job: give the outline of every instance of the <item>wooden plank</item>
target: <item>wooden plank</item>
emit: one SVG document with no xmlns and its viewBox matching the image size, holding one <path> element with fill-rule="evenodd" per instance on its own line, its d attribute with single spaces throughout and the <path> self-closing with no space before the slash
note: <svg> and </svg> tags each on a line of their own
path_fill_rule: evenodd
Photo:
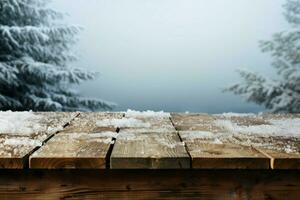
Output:
<svg viewBox="0 0 300 200">
<path fill-rule="evenodd" d="M 103 119 L 99 121 L 98 120 L 98 125 L 102 126 L 117 127 L 118 129 L 125 130 L 133 130 L 141 132 L 153 131 L 156 132 L 174 132 L 175 130 L 169 117 L 163 116 L 157 115 L 159 116 L 152 116 L 140 114 L 138 115 L 126 115 L 126 112 L 124 117 L 120 119 Z"/>
<path fill-rule="evenodd" d="M 213 139 L 193 138 L 192 140 L 188 139 L 191 138 L 190 134 L 195 135 L 197 132 L 184 132 L 180 131 L 179 133 L 182 139 L 185 143 L 188 151 L 192 159 L 192 168 L 197 169 L 268 169 L 270 164 L 270 159 L 257 150 L 251 147 L 239 145 L 232 142 L 223 142 Z"/>
<path fill-rule="evenodd" d="M 244 117 L 236 116 L 226 117 L 218 116 L 222 119 L 229 120 L 233 123 L 238 125 L 238 130 L 235 136 L 237 142 L 243 145 L 250 145 L 254 147 L 267 156 L 272 160 L 270 164 L 272 169 L 300 169 L 300 140 L 299 136 L 300 120 L 300 115 L 282 114 L 275 115 L 267 114 L 263 114 L 261 115 L 251 115 Z"/>
<path fill-rule="evenodd" d="M 58 131 L 63 129 L 63 127 L 77 115 L 74 113 L 28 113 L 19 113 L 15 112 L 13 118 L 20 120 L 17 122 L 12 121 L 7 123 L 8 127 L 12 128 L 0 133 L 0 169 L 20 169 L 28 167 L 28 158 L 31 153 L 36 149 L 41 146 L 46 139 L 50 137 Z M 11 119 L 8 117 L 9 121 Z M 16 123 L 17 125 L 12 124 Z"/>
<path fill-rule="evenodd" d="M 142 132 L 133 130 L 121 131 L 118 136 L 113 149 L 112 154 L 110 158 L 110 164 L 112 169 L 165 169 L 190 168 L 190 159 L 186 151 L 184 146 L 180 140 L 176 132 L 157 133 L 155 132 Z"/>
<path fill-rule="evenodd" d="M 87 112 L 85 113 L 80 113 L 80 115 L 74 120 L 70 123 L 70 125 L 63 130 L 63 133 L 78 133 L 76 132 L 85 133 L 95 133 L 105 131 L 112 131 L 114 132 L 119 128 L 108 123 L 111 121 L 118 120 L 122 118 L 125 115 L 122 113 L 116 113 L 96 112 Z"/>
<path fill-rule="evenodd" d="M 106 158 L 109 150 L 112 143 L 112 137 L 117 133 L 111 132 L 101 132 L 99 133 L 61 133 L 56 135 L 52 138 L 43 146 L 38 150 L 31 155 L 29 164 L 30 168 L 49 169 L 74 169 L 72 168 L 81 169 L 98 169 L 106 167 Z"/>
<path fill-rule="evenodd" d="M 162 133 L 169 132 L 174 132 L 176 131 L 170 119 L 166 117 L 126 117 L 125 120 L 136 120 L 136 123 L 130 123 L 127 125 L 121 126 L 120 129 L 123 130 L 129 130 L 127 131 L 134 130 L 136 133 L 137 131 L 141 132 L 145 132 L 149 131 L 156 132 L 164 132 Z"/>
<path fill-rule="evenodd" d="M 176 129 L 176 130 L 181 131 L 197 131 L 195 130 L 201 131 L 209 129 L 212 123 L 215 119 L 212 115 L 210 115 L 203 113 L 171 113 L 171 119 Z"/>
<path fill-rule="evenodd" d="M 28 156 L 32 151 L 43 144 L 39 141 L 34 139 L 32 139 L 29 137 L 15 136 L 0 136 L 0 169 L 20 169 L 25 168 L 28 164 Z"/>
<path fill-rule="evenodd" d="M 260 152 L 249 145 L 249 146 L 238 144 L 233 134 L 228 134 L 228 130 L 227 130 L 215 123 L 218 117 L 212 115 L 195 113 L 191 114 L 175 114 L 173 113 L 171 118 L 183 141 L 186 145 L 188 151 L 192 159 L 192 167 L 194 168 L 229 169 L 267 169 L 270 165 L 270 159 Z"/>
<path fill-rule="evenodd" d="M 8 171 L 0 170 L 0 199 L 46 199 L 149 199 L 236 199 L 286 199 L 293 200 L 299 199 L 300 193 L 300 175 L 299 171 L 291 170 L 37 170 L 12 170 Z"/>
<path fill-rule="evenodd" d="M 11 127 L 10 130 L 2 131 L 1 130 L 0 135 L 5 136 L 23 136 L 30 137 L 34 139 L 38 139 L 42 141 L 56 133 L 63 130 L 65 126 L 69 124 L 78 114 L 74 112 L 13 112 L 14 118 L 18 120 L 18 122 L 11 121 L 14 119 L 8 117 L 9 121 L 6 121 L 8 127 Z M 26 118 L 25 115 L 29 115 Z M 15 122 L 17 125 L 15 127 Z"/>
<path fill-rule="evenodd" d="M 262 143 L 266 145 L 257 145 L 257 147 L 271 157 L 271 165 L 272 169 L 300 169 L 300 138 L 298 137 L 278 137 L 275 136 L 271 137 L 266 137 L 261 139 L 265 141 Z M 300 115 L 296 115 L 264 115 L 265 120 L 272 124 L 272 120 L 291 120 L 300 119 Z M 292 129 L 295 124 L 290 123 L 290 128 Z M 288 123 L 285 121 L 283 121 L 283 123 Z M 299 122 L 294 122 L 297 123 Z M 299 123 L 298 126 L 299 128 Z"/>
<path fill-rule="evenodd" d="M 270 156 L 271 160 L 271 168 L 274 169 L 300 169 L 300 159 L 299 150 L 297 153 L 293 152 L 292 153 L 288 153 L 284 151 L 273 150 L 267 149 L 261 149 L 261 151 L 266 153 L 266 154 Z M 300 141 L 298 141 L 298 145 L 299 143 Z"/>
<path fill-rule="evenodd" d="M 290 138 L 270 136 L 268 137 L 248 136 L 247 139 L 247 143 L 251 143 L 251 145 L 267 156 L 271 159 L 271 163 L 270 165 L 272 169 L 300 169 L 300 138 Z M 245 141 L 242 136 L 236 137 L 242 141 Z"/>
<path fill-rule="evenodd" d="M 185 142 L 193 158 L 193 167 L 197 159 L 209 157 L 205 152 L 209 151 L 213 152 L 217 149 L 224 148 L 219 156 L 211 155 L 211 158 L 218 157 L 230 158 L 238 165 L 240 165 L 238 161 L 234 160 L 236 156 L 240 162 L 242 158 L 248 162 L 244 167 L 251 167 L 251 156 L 255 162 L 260 160 L 261 164 L 256 166 L 259 168 L 265 166 L 265 159 L 261 156 L 262 154 L 270 159 L 270 167 L 277 169 L 300 169 L 299 160 L 300 155 L 299 150 L 299 137 L 297 132 L 300 123 L 299 119 L 299 115 L 276 115 L 264 114 L 260 115 L 248 114 L 230 114 L 213 115 L 197 114 L 172 114 L 172 120 L 178 130 L 185 130 L 179 132 Z M 224 161 L 224 167 L 235 167 Z M 210 145 L 203 145 L 208 139 Z M 193 140 L 186 141 L 186 138 L 193 138 Z M 239 168 L 243 166 L 235 166 Z M 209 162 L 202 162 L 207 164 Z M 190 130 L 196 130 L 194 132 Z M 187 135 L 185 136 L 185 131 Z"/>
</svg>

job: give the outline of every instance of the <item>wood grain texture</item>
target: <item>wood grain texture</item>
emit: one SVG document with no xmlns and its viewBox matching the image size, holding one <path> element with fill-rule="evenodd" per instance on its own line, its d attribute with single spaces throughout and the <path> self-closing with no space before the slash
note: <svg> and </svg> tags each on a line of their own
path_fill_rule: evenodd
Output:
<svg viewBox="0 0 300 200">
<path fill-rule="evenodd" d="M 29 165 L 28 164 L 28 156 L 34 149 L 38 148 L 41 144 L 32 139 L 28 137 L 14 136 L 0 136 L 0 169 L 20 169 L 24 168 Z M 13 141 L 13 143 L 11 142 L 9 141 Z"/>
<path fill-rule="evenodd" d="M 100 141 L 110 142 L 117 129 L 121 130 L 121 135 L 117 139 L 116 151 L 118 156 L 114 161 L 116 169 L 124 164 L 124 168 L 148 168 L 152 169 L 167 168 L 185 168 L 188 155 L 184 148 L 186 147 L 192 158 L 192 167 L 197 168 L 217 168 L 241 169 L 248 168 L 255 169 L 260 168 L 285 169 L 300 169 L 300 141 L 298 136 L 292 137 L 291 129 L 297 130 L 298 125 L 294 123 L 295 127 L 284 125 L 300 118 L 300 115 L 272 115 L 268 114 L 256 115 L 237 115 L 233 114 L 217 115 L 212 115 L 197 113 L 188 114 L 174 113 L 170 117 L 140 115 L 134 116 L 125 116 L 121 113 L 81 113 L 78 117 L 78 113 L 50 112 L 31 113 L 36 117 L 29 120 L 27 125 L 11 132 L 0 133 L 0 168 L 26 168 L 28 164 L 28 156 L 51 137 L 50 141 L 56 137 L 51 138 L 55 133 L 64 134 L 75 134 L 64 139 L 66 143 L 55 141 L 61 145 L 52 144 L 53 150 L 47 150 L 48 154 L 55 152 L 56 156 L 52 158 L 54 168 L 96 168 L 110 164 L 104 160 L 110 157 L 106 154 L 111 145 L 103 145 L 97 148 L 94 142 L 88 134 L 98 134 L 113 130 L 113 134 L 105 133 Z M 80 138 L 83 133 L 82 139 L 71 140 L 76 144 L 81 143 L 85 147 L 87 154 L 93 156 L 82 155 L 78 160 L 79 152 L 82 153 L 80 145 L 72 145 L 68 143 L 70 138 Z M 103 152 L 102 161 L 94 157 L 93 152 L 99 151 Z M 180 138 L 176 135 L 175 126 L 186 146 L 182 144 Z M 74 154 L 62 153 L 67 149 Z M 64 164 L 57 164 L 64 158 Z M 285 137 L 284 133 L 289 133 Z M 99 141 L 99 137 L 94 139 Z M 38 158 L 44 162 L 43 158 Z"/>
<path fill-rule="evenodd" d="M 167 169 L 186 168 L 190 168 L 190 159 L 187 153 L 176 132 L 157 133 L 153 132 L 147 132 L 123 131 L 121 130 L 117 139 L 114 146 L 110 160 L 110 164 L 112 169 Z"/>
<path fill-rule="evenodd" d="M 213 116 L 205 113 L 171 113 L 171 120 L 173 123 L 177 131 L 201 131 L 209 129 L 212 123 L 215 119 Z"/>
<path fill-rule="evenodd" d="M 15 199 L 111 199 L 220 199 L 224 200 L 259 199 L 279 199 L 298 200 L 300 195 L 300 175 L 298 171 L 288 170 L 218 170 L 104 170 L 25 170 L 21 171 L 17 170 L 3 171 L 0 170 L 0 199 L 6 200 Z"/>
<path fill-rule="evenodd" d="M 26 127 L 18 127 L 12 132 L 4 133 L 0 133 L 0 169 L 20 169 L 28 167 L 28 158 L 31 153 L 36 149 L 42 145 L 44 141 L 60 130 L 66 125 L 75 117 L 76 117 L 76 113 L 50 112 L 45 113 L 42 112 L 38 113 L 33 113 L 35 116 L 33 121 L 26 121 Z M 26 128 L 26 133 L 22 132 Z M 29 131 L 32 130 L 32 132 Z"/>
<path fill-rule="evenodd" d="M 71 112 L 34 112 L 32 113 L 33 117 L 28 119 L 27 120 L 27 121 L 23 123 L 18 122 L 18 124 L 20 124 L 24 126 L 25 127 L 16 127 L 10 132 L 0 132 L 1 137 L 2 136 L 11 136 L 28 137 L 32 139 L 36 139 L 40 141 L 43 141 L 54 134 L 58 132 L 63 130 L 78 114 L 79 113 Z"/>
<path fill-rule="evenodd" d="M 250 145 L 254 147 L 267 156 L 271 159 L 270 165 L 272 169 L 300 169 L 300 138 L 287 135 L 285 137 L 284 132 L 290 132 L 289 128 L 295 128 L 293 127 L 286 127 L 285 129 L 281 128 L 280 131 L 282 131 L 282 136 L 272 135 L 268 135 L 262 136 L 258 134 L 246 134 L 238 134 L 235 136 L 238 142 L 246 145 Z M 300 115 L 282 114 L 278 115 L 264 114 L 259 116 L 251 117 L 231 117 L 231 121 L 235 122 L 235 123 L 252 127 L 256 127 L 265 126 L 271 125 L 277 123 L 281 120 L 290 120 L 299 119 Z M 288 121 L 283 121 L 282 123 L 288 123 Z M 253 130 L 254 132 L 258 130 Z"/>
<path fill-rule="evenodd" d="M 255 149 L 251 147 L 243 146 L 234 144 L 226 143 L 220 144 L 206 143 L 202 141 L 196 139 L 192 141 L 185 141 L 188 151 L 191 156 L 192 160 L 192 168 L 197 169 L 268 169 L 270 166 L 270 159 Z"/>
<path fill-rule="evenodd" d="M 112 142 L 112 137 L 107 137 L 107 132 L 104 132 L 104 134 L 98 133 L 61 133 L 56 135 L 52 138 L 43 146 L 38 150 L 30 156 L 29 165 L 30 168 L 51 169 L 61 169 L 65 168 L 70 169 L 76 168 L 77 169 L 81 169 L 106 168 L 106 157 L 108 153 L 110 146 Z"/>
<path fill-rule="evenodd" d="M 169 117 L 155 117 L 143 116 L 145 117 L 139 116 L 126 116 L 125 114 L 124 120 L 136 120 L 136 123 L 123 124 L 125 125 L 118 127 L 121 129 L 119 130 L 129 131 L 133 130 L 136 132 L 150 132 L 148 131 L 155 132 L 174 132 L 176 131 Z"/>
<path fill-rule="evenodd" d="M 95 133 L 105 131 L 111 131 L 115 132 L 116 131 L 118 127 L 111 125 L 102 125 L 98 123 L 99 121 L 106 120 L 120 119 L 125 115 L 122 113 L 116 113 L 96 112 L 87 112 L 83 113 L 79 113 L 81 114 L 73 120 L 68 127 L 67 127 L 61 132 L 66 133 Z"/>
<path fill-rule="evenodd" d="M 227 135 L 226 130 L 214 124 L 217 118 L 217 117 L 205 114 L 199 114 L 195 113 L 193 114 L 172 114 L 172 120 L 175 126 L 179 130 L 179 134 L 186 146 L 187 150 L 191 157 L 192 161 L 192 168 L 199 169 L 266 169 L 270 168 L 270 158 L 249 145 L 249 146 L 237 144 L 236 140 L 234 137 Z"/>
<path fill-rule="evenodd" d="M 300 169 L 300 139 L 298 138 L 289 138 L 270 136 L 272 137 L 250 137 L 248 138 L 248 142 L 249 142 L 261 152 L 263 153 L 271 159 L 271 163 L 270 165 L 272 169 Z"/>
<path fill-rule="evenodd" d="M 199 114 L 186 114 L 174 113 L 171 118 L 175 126 L 179 131 L 182 138 L 191 154 L 193 161 L 193 167 L 196 160 L 199 168 L 200 159 L 206 158 L 202 163 L 208 164 L 207 160 L 209 156 L 208 152 L 218 152 L 219 156 L 210 155 L 214 165 L 216 161 L 214 158 L 224 156 L 224 167 L 232 168 L 231 162 L 236 164 L 238 168 L 247 167 L 264 168 L 266 159 L 269 158 L 270 162 L 269 167 L 277 169 L 300 169 L 299 160 L 300 156 L 299 143 L 299 137 L 293 137 L 292 129 L 297 130 L 293 125 L 297 127 L 295 120 L 299 119 L 299 115 L 279 115 L 263 114 L 259 115 L 249 114 L 242 115 L 230 114 L 213 115 Z M 241 167 L 239 161 L 243 161 L 244 164 Z M 224 148 L 222 154 L 219 148 Z M 207 146 L 202 144 L 207 142 Z M 217 163 L 221 164 L 220 159 Z M 254 163 L 261 163 L 257 165 Z"/>
<path fill-rule="evenodd" d="M 280 152 L 272 150 L 267 150 L 263 149 L 262 151 L 271 156 L 271 168 L 274 169 L 300 169 L 300 158 L 299 153 L 292 153 Z"/>
</svg>

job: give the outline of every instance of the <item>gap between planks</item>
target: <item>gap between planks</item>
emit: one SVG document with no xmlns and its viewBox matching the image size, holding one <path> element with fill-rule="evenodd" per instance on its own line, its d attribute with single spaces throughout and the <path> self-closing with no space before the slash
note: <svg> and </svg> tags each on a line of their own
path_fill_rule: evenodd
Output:
<svg viewBox="0 0 300 200">
<path fill-rule="evenodd" d="M 42 146 L 40 149 L 30 156 L 30 168 L 35 169 L 75 169 L 73 168 L 82 169 L 105 169 L 110 168 L 110 163 L 108 162 L 113 148 L 116 138 L 117 137 L 113 136 L 106 139 L 110 139 L 110 144 L 103 144 L 107 142 L 105 142 L 96 148 L 95 144 L 103 143 L 99 139 L 104 139 L 106 137 L 97 136 L 93 139 L 88 137 L 86 138 L 89 134 L 98 133 L 94 126 L 96 126 L 96 121 L 94 122 L 86 121 L 89 114 L 82 113 L 69 122 L 70 126 L 62 130 L 57 134 L 55 134 L 51 140 L 47 144 Z M 84 135 L 78 134 L 79 137 L 71 138 L 65 138 L 68 136 L 76 135 L 76 131 L 72 130 L 76 125 L 74 125 L 73 121 L 77 121 L 77 125 L 83 123 L 87 127 L 91 122 L 92 130 L 86 130 L 81 133 Z M 75 152 L 79 151 L 77 142 L 84 143 L 82 144 L 88 148 L 90 152 L 86 152 L 82 151 L 78 157 L 76 156 L 73 157 L 71 152 Z M 64 147 L 59 146 L 56 148 L 55 145 L 62 145 L 59 138 L 66 140 L 71 139 L 70 146 L 65 149 L 67 150 L 66 155 L 64 152 Z M 123 118 L 125 114 L 119 113 L 119 117 Z M 112 132 L 118 133 L 117 127 Z M 96 119 L 98 115 L 94 113 L 92 116 L 96 117 Z M 53 155 L 49 157 L 47 155 L 49 153 Z M 71 131 L 69 130 L 65 130 L 71 127 Z M 79 121 L 85 119 L 85 122 Z M 98 116 L 102 116 L 103 113 Z M 51 151 L 50 149 L 56 149 Z"/>
<path fill-rule="evenodd" d="M 166 117 L 158 118 L 150 116 L 134 116 L 134 118 L 150 123 L 148 128 L 140 127 L 121 127 L 120 134 L 116 141 L 110 160 L 111 168 L 114 169 L 169 169 L 181 168 L 189 169 L 191 160 L 186 148 L 182 143 L 177 131 L 170 118 L 171 117 Z M 163 144 L 160 140 L 165 141 L 165 139 L 167 144 Z M 168 144 L 176 145 L 171 147 Z"/>
<path fill-rule="evenodd" d="M 63 130 L 59 130 L 61 131 L 58 131 L 54 133 L 49 136 L 43 141 L 42 140 L 42 145 L 37 147 L 36 147 L 24 157 L 24 160 L 25 164 L 24 169 L 29 169 L 29 161 L 30 163 L 29 159 L 32 154 L 38 150 L 48 142 L 53 137 L 57 134 Z M 72 119 L 70 120 L 63 125 L 63 129 L 67 127 L 72 121 L 80 115 L 80 112 L 76 112 L 74 116 L 74 117 L 70 118 Z"/>
<path fill-rule="evenodd" d="M 111 155 L 113 151 L 114 146 L 117 139 L 118 138 L 114 138 L 113 136 L 112 140 L 113 142 L 111 143 L 105 159 L 106 161 L 106 169 L 110 169 L 111 168 L 110 161 Z M 120 132 L 120 128 L 118 127 L 117 126 L 116 132 L 118 133 Z M 122 116 L 125 117 L 125 114 Z"/>
<path fill-rule="evenodd" d="M 29 157 L 36 151 L 46 144 L 50 139 L 64 130 L 62 130 L 51 134 L 42 142 L 42 146 L 37 147 L 35 148 L 24 157 L 24 162 L 26 163 L 24 166 L 25 169 L 28 168 L 29 161 Z M 273 156 L 266 152 L 262 149 L 251 146 L 253 149 L 259 152 L 265 156 L 269 159 L 269 163 L 270 169 L 274 169 L 274 160 L 277 159 L 273 157 Z M 115 141 L 118 140 L 117 139 L 113 137 L 112 140 L 114 143 L 111 144 L 106 156 L 106 169 L 109 169 L 110 167 L 110 158 L 113 150 L 115 146 Z M 78 117 L 79 117 L 81 113 L 77 112 L 79 113 L 74 113 L 74 116 L 67 122 L 63 125 L 63 128 L 65 128 L 70 125 L 70 123 Z M 169 119 L 177 134 L 181 142 L 183 141 L 183 140 L 180 134 L 173 121 L 172 117 L 169 117 Z M 191 155 L 189 151 L 186 143 L 184 143 L 184 146 L 185 150 L 189 156 L 190 162 L 191 166 L 192 164 L 192 159 Z M 120 129 L 121 128 L 117 128 L 116 132 L 118 133 Z M 124 116 L 126 114 L 123 114 L 123 118 Z"/>
<path fill-rule="evenodd" d="M 191 152 L 189 152 L 186 144 L 181 137 L 178 130 L 175 125 L 173 121 L 171 116 L 170 115 L 169 120 L 170 120 L 172 125 L 176 131 L 177 134 L 181 142 L 185 143 L 184 144 L 185 151 L 186 151 L 189 157 L 190 161 L 190 167 L 192 170 L 192 160 L 193 162 L 192 157 L 190 153 Z"/>
</svg>

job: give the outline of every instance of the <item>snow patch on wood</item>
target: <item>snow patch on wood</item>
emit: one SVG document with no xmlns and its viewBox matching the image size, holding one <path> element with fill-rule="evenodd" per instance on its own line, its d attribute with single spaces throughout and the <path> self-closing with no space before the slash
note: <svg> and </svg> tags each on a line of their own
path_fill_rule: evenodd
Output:
<svg viewBox="0 0 300 200">
<path fill-rule="evenodd" d="M 22 157 L 24 156 L 32 150 L 37 147 L 41 146 L 42 144 L 42 142 L 38 140 L 27 138 L 29 137 L 13 137 L 11 138 L 5 137 L 1 138 L 0 139 L 0 150 L 1 148 L 0 155 L 2 157 L 8 158 L 17 157 Z"/>
<path fill-rule="evenodd" d="M 213 115 L 215 116 L 224 117 L 228 117 L 226 118 L 231 117 L 253 117 L 258 116 L 253 113 L 239 113 L 227 112 L 229 113 L 215 114 Z"/>
<path fill-rule="evenodd" d="M 166 118 L 170 117 L 170 113 L 165 112 L 163 111 L 159 111 L 157 112 L 149 110 L 145 111 L 137 111 L 128 109 L 126 113 L 125 111 L 125 116 L 128 117 L 134 117 L 132 118 L 139 117 L 152 117 L 159 118 L 168 117 Z"/>
<path fill-rule="evenodd" d="M 118 128 L 116 127 L 123 128 L 131 127 L 144 128 L 148 128 L 152 125 L 150 123 L 144 122 L 141 120 L 133 118 L 124 118 L 120 119 L 108 119 L 98 120 L 96 123 L 96 125 L 101 126 L 112 126 Z"/>
<path fill-rule="evenodd" d="M 300 137 L 300 118 L 295 118 L 293 119 L 271 119 L 267 121 L 271 124 L 249 125 L 250 126 L 242 125 L 238 125 L 237 123 L 233 122 L 230 120 L 225 120 L 221 119 L 214 122 L 215 125 L 230 132 L 238 134 L 255 135 L 265 137 L 271 136 L 290 137 Z"/>
<path fill-rule="evenodd" d="M 16 112 L 8 111 L 6 112 L 0 112 L 0 134 L 3 133 L 7 134 L 10 133 L 10 134 L 17 133 L 21 133 L 24 135 L 30 135 L 30 134 L 39 132 L 43 127 L 42 125 L 38 123 L 41 119 L 41 115 L 37 115 L 32 112 Z"/>
</svg>

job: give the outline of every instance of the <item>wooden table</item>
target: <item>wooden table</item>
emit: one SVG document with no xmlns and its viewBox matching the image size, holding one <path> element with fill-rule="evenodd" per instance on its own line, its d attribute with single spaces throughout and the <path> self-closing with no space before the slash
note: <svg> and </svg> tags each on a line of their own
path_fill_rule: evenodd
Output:
<svg viewBox="0 0 300 200">
<path fill-rule="evenodd" d="M 156 199 L 300 199 L 300 140 L 297 131 L 300 115 L 272 115 L 268 114 L 256 115 L 237 115 L 233 114 L 213 115 L 198 113 L 187 114 L 183 113 L 159 114 L 97 113 L 32 113 L 38 117 L 31 123 L 39 125 L 39 129 L 23 133 L 21 126 L 19 131 L 0 133 L 0 199 Z"/>
</svg>

